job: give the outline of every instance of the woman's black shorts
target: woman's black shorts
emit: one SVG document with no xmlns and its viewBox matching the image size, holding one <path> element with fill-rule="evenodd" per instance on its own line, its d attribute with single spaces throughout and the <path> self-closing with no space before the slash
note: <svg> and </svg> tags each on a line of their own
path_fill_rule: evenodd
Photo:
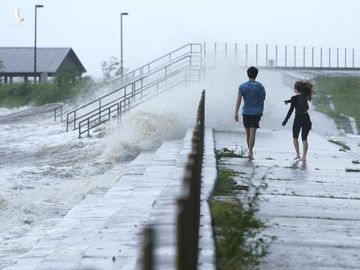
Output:
<svg viewBox="0 0 360 270">
<path fill-rule="evenodd" d="M 312 127 L 312 123 L 310 119 L 310 117 L 308 113 L 296 113 L 293 125 L 293 137 L 294 139 L 298 139 L 300 131 L 301 129 L 301 136 L 303 141 L 307 140 L 307 137 Z"/>
<path fill-rule="evenodd" d="M 259 128 L 259 121 L 260 123 L 261 116 L 249 115 L 245 115 L 244 113 L 243 118 L 243 124 L 245 128 Z"/>
</svg>

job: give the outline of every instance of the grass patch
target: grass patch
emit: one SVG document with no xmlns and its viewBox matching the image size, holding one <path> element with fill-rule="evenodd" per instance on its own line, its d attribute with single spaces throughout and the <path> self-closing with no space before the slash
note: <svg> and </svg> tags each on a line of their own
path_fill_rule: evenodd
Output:
<svg viewBox="0 0 360 270">
<path fill-rule="evenodd" d="M 347 150 L 351 150 L 351 148 L 343 142 L 335 140 L 329 139 L 328 141 L 337 145 L 341 146 L 343 148 L 341 149 L 345 151 Z"/>
<path fill-rule="evenodd" d="M 221 169 L 219 172 L 218 182 L 214 192 L 215 198 L 210 202 L 210 206 L 215 234 L 217 255 L 217 269 L 221 270 L 230 269 L 237 269 L 242 270 L 249 269 L 253 269 L 260 264 L 262 258 L 267 255 L 271 239 L 261 234 L 266 226 L 260 219 L 255 216 L 258 209 L 258 205 L 259 189 L 263 187 L 257 187 L 253 193 L 247 192 L 243 203 L 236 196 L 236 190 L 239 188 L 233 178 L 237 173 L 231 170 Z M 218 195 L 228 195 L 225 198 L 217 199 Z"/>
<path fill-rule="evenodd" d="M 347 77 L 335 77 L 321 76 L 316 78 L 315 85 L 316 91 L 316 95 L 314 99 L 314 103 L 317 109 L 335 119 L 336 123 L 339 125 L 344 117 L 340 114 L 343 114 L 354 117 L 356 121 L 357 126 L 360 127 L 360 106 L 358 106 L 358 102 L 360 99 L 360 77 L 351 76 Z M 334 110 L 331 109 L 330 105 L 330 101 L 332 101 L 334 105 Z"/>
<path fill-rule="evenodd" d="M 241 190 L 247 190 L 249 186 L 245 186 L 237 185 L 233 178 L 233 177 L 244 173 L 240 172 L 236 172 L 231 170 L 220 170 L 218 179 L 214 193 L 214 196 L 224 196 L 234 194 L 236 191 Z"/>
<path fill-rule="evenodd" d="M 231 150 L 227 148 L 221 148 L 223 149 L 215 150 L 215 155 L 217 160 L 224 157 L 239 158 L 247 158 L 246 153 L 246 152 L 242 147 L 240 150 L 234 149 L 236 150 Z"/>
<path fill-rule="evenodd" d="M 82 95 L 87 94 L 94 84 L 91 78 L 87 77 L 79 78 L 74 81 L 69 82 L 57 81 L 47 83 L 43 83 L 35 85 L 29 82 L 22 83 L 2 84 L 0 82 L 0 106 L 10 108 L 28 105 L 37 105 L 37 106 L 55 102 L 71 101 Z"/>
</svg>

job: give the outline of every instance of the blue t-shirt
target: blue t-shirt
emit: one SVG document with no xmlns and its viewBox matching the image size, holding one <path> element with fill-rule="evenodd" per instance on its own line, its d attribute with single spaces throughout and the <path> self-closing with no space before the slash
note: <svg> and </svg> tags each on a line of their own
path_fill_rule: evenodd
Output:
<svg viewBox="0 0 360 270">
<path fill-rule="evenodd" d="M 264 106 L 264 102 L 266 94 L 264 86 L 259 82 L 253 80 L 249 80 L 249 81 L 244 83 L 239 86 L 239 89 L 238 94 L 242 96 L 244 101 L 244 104 L 242 110 L 242 114 L 249 115 L 261 116 L 263 114 Z"/>
</svg>

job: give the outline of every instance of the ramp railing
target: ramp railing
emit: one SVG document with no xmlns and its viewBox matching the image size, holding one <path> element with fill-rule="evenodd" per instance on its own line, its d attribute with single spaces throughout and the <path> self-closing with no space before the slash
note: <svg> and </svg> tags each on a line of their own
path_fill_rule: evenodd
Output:
<svg viewBox="0 0 360 270">
<path fill-rule="evenodd" d="M 101 86 L 95 91 L 101 92 L 101 89 L 113 89 L 108 91 L 111 92 L 144 76 L 148 75 L 157 70 L 161 69 L 171 63 L 191 54 L 192 58 L 192 67 L 200 69 L 202 68 L 202 44 L 194 43 L 189 43 L 154 60 L 125 74 L 121 77 L 113 79 Z M 60 106 L 54 109 L 54 121 L 58 120 L 63 121 L 65 114 L 71 113 L 71 111 L 64 112 L 63 106 Z M 72 111 L 84 109 L 84 105 Z M 82 113 L 78 112 L 79 116 Z"/>
<path fill-rule="evenodd" d="M 202 44 L 189 44 L 167 55 L 167 59 L 172 61 L 165 65 L 160 61 L 164 61 L 164 56 L 146 65 L 149 69 L 143 72 L 143 74 L 131 82 L 122 86 L 103 96 L 76 109 L 66 113 L 66 131 L 79 129 L 79 138 L 85 133 L 89 134 L 90 130 L 106 122 L 112 118 L 121 116 L 121 114 L 136 106 L 150 98 L 157 95 L 162 92 L 181 83 L 199 81 L 201 77 L 202 65 Z M 56 110 L 53 117 L 57 114 Z"/>
</svg>

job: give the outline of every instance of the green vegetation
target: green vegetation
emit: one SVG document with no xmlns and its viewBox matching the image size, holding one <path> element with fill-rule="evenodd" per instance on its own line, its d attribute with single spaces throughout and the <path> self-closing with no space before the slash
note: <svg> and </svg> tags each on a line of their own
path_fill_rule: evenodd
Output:
<svg viewBox="0 0 360 270">
<path fill-rule="evenodd" d="M 360 164 L 360 160 L 353 160 L 352 163 L 355 164 Z"/>
<path fill-rule="evenodd" d="M 218 181 L 214 194 L 215 198 L 210 203 L 210 207 L 213 220 L 213 225 L 216 237 L 217 261 L 217 269 L 237 269 L 241 270 L 246 269 L 253 269 L 260 264 L 261 258 L 267 255 L 270 243 L 270 238 L 261 234 L 266 225 L 255 215 L 258 210 L 258 200 L 260 187 L 255 189 L 254 193 L 247 192 L 243 203 L 236 195 L 241 186 L 237 185 L 233 178 L 239 173 L 225 169 L 220 169 Z"/>
<path fill-rule="evenodd" d="M 221 196 L 232 195 L 237 190 L 247 190 L 249 186 L 245 186 L 237 185 L 233 178 L 234 176 L 242 174 L 246 174 L 241 172 L 239 173 L 234 171 L 228 170 L 220 170 L 219 173 L 219 180 L 218 180 L 216 188 L 214 192 L 214 196 Z"/>
<path fill-rule="evenodd" d="M 328 141 L 332 143 L 336 144 L 342 147 L 341 149 L 342 151 L 351 150 L 351 148 L 343 142 L 330 139 Z"/>
<path fill-rule="evenodd" d="M 92 79 L 88 77 L 80 78 L 76 78 L 70 71 L 61 73 L 52 83 L 44 83 L 35 85 L 30 82 L 6 84 L 0 84 L 0 107 L 16 107 L 30 104 L 39 105 L 56 102 L 68 101 L 88 91 L 93 83 Z"/>
<path fill-rule="evenodd" d="M 234 149 L 236 150 L 230 150 L 227 148 L 223 148 L 219 150 L 215 150 L 216 159 L 218 160 L 223 157 L 240 158 L 246 158 L 246 152 L 242 147 L 240 150 Z"/>
<path fill-rule="evenodd" d="M 321 76 L 321 77 L 316 78 L 315 88 L 316 86 L 316 95 L 314 99 L 314 103 L 318 110 L 334 118 L 338 125 L 339 125 L 344 117 L 342 114 L 354 117 L 356 121 L 358 127 L 360 127 L 360 109 L 359 105 L 360 95 L 360 77 L 331 77 Z M 332 110 L 330 106 L 330 102 L 333 102 L 334 106 L 334 110 Z"/>
</svg>

